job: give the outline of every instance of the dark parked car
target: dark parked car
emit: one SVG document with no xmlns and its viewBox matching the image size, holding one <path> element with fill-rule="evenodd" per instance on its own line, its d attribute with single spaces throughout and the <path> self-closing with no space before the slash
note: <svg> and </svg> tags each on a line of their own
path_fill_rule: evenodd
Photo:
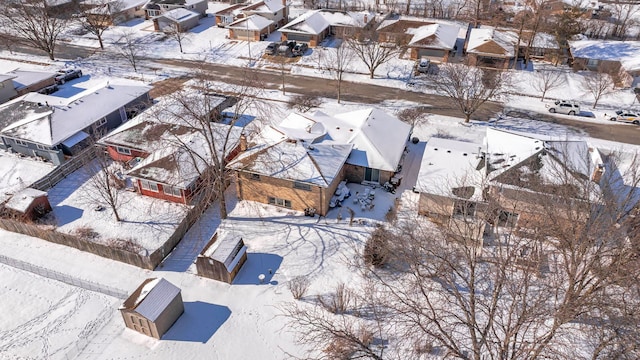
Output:
<svg viewBox="0 0 640 360">
<path fill-rule="evenodd" d="M 265 49 L 264 53 L 268 55 L 275 55 L 279 45 L 275 42 L 271 42 L 270 45 L 269 43 Z"/>
<path fill-rule="evenodd" d="M 296 45 L 296 41 L 284 41 L 279 45 L 278 49 L 277 54 L 281 56 L 291 57 L 293 55 L 292 51 Z"/>
<path fill-rule="evenodd" d="M 57 84 L 63 84 L 67 81 L 78 78 L 82 76 L 82 72 L 81 70 L 73 69 L 61 69 L 63 70 L 58 70 L 55 80 Z"/>
<path fill-rule="evenodd" d="M 55 92 L 59 89 L 57 85 L 53 84 L 55 85 L 48 86 L 38 91 L 38 93 L 47 95 Z"/>
<path fill-rule="evenodd" d="M 308 49 L 308 45 L 305 43 L 297 43 L 294 47 L 292 51 L 293 55 L 296 56 L 302 56 Z"/>
</svg>

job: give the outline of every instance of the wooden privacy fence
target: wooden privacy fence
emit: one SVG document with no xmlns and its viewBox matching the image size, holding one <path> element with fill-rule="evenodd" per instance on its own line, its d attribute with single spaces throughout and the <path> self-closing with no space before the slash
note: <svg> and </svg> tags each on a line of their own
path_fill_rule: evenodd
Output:
<svg viewBox="0 0 640 360">
<path fill-rule="evenodd" d="M 200 201 L 195 203 L 170 237 L 157 249 L 153 253 L 144 255 L 112 247 L 101 243 L 95 242 L 73 235 L 62 233 L 52 229 L 46 229 L 34 224 L 25 223 L 10 219 L 0 219 L 0 228 L 5 230 L 39 238 L 51 242 L 71 247 L 97 255 L 146 269 L 153 270 L 167 256 L 186 234 L 189 229 L 202 213 L 208 204 L 204 201 Z"/>
</svg>

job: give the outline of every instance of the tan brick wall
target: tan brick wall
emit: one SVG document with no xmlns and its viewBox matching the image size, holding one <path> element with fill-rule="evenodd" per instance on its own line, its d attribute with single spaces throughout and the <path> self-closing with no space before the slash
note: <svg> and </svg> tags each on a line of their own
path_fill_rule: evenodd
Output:
<svg viewBox="0 0 640 360">
<path fill-rule="evenodd" d="M 265 176 L 261 176 L 259 180 L 252 180 L 251 174 L 243 172 L 237 172 L 237 186 L 239 199 L 255 201 L 267 204 L 269 197 L 274 197 L 285 200 L 291 201 L 291 209 L 299 211 L 303 211 L 307 208 L 314 207 L 319 215 L 326 215 L 331 197 L 342 178 L 342 171 L 329 188 L 322 188 L 318 186 L 312 186 L 310 191 L 293 188 L 294 182 L 289 180 L 278 179 Z"/>
<path fill-rule="evenodd" d="M 364 181 L 365 169 L 364 167 L 346 164 L 345 163 L 344 170 L 345 178 L 350 182 L 356 183 L 360 183 Z M 386 171 L 380 171 L 379 179 L 380 179 L 379 183 L 382 184 L 390 180 L 389 179 L 393 176 L 394 172 Z"/>
</svg>

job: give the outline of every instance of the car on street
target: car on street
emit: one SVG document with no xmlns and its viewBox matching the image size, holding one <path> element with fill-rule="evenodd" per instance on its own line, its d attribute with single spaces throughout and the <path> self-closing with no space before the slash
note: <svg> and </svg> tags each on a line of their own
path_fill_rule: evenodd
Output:
<svg viewBox="0 0 640 360">
<path fill-rule="evenodd" d="M 430 61 L 428 58 L 424 57 L 423 57 L 418 61 L 417 66 L 417 71 L 420 73 L 428 73 L 430 68 Z"/>
<path fill-rule="evenodd" d="M 640 112 L 638 112 L 631 110 L 619 110 L 615 112 L 616 115 L 609 118 L 609 120 L 614 121 L 618 121 L 631 123 L 636 125 L 640 124 Z"/>
<path fill-rule="evenodd" d="M 67 81 L 72 80 L 78 78 L 82 76 L 82 72 L 81 70 L 73 69 L 62 69 L 57 71 L 55 78 L 56 83 L 59 84 L 63 84 Z"/>
<path fill-rule="evenodd" d="M 547 105 L 549 113 L 556 113 L 570 115 L 579 115 L 581 111 L 580 107 L 577 103 L 573 101 L 563 100 L 556 100 L 553 105 Z"/>
<path fill-rule="evenodd" d="M 295 43 L 297 44 L 293 47 L 292 52 L 294 56 L 303 56 L 304 54 L 308 49 L 308 44 L 304 43 Z"/>
</svg>

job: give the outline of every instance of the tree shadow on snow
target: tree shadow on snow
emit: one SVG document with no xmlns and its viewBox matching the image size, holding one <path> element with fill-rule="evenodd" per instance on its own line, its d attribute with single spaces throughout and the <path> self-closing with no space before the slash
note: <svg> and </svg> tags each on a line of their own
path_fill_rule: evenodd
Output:
<svg viewBox="0 0 640 360">
<path fill-rule="evenodd" d="M 162 340 L 171 340 L 206 343 L 224 323 L 230 317 L 231 313 L 229 307 L 197 301 L 193 302 L 184 302 L 184 312 L 169 330 L 163 335 Z"/>
<path fill-rule="evenodd" d="M 233 282 L 234 285 L 254 285 L 267 284 L 276 285 L 276 282 L 271 280 L 273 276 L 280 266 L 282 262 L 283 258 L 279 255 L 264 253 L 247 253 L 247 259 L 239 272 Z M 258 279 L 261 274 L 265 276 L 262 282 Z"/>
</svg>

